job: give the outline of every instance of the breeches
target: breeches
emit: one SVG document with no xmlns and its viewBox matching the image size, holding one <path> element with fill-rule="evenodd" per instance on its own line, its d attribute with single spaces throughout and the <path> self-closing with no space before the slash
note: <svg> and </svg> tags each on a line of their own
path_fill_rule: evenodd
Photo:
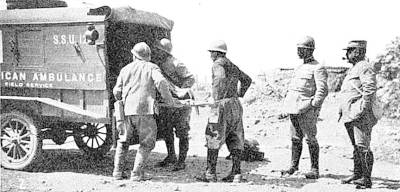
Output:
<svg viewBox="0 0 400 192">
<path fill-rule="evenodd" d="M 305 136 L 305 138 L 307 143 L 316 143 L 318 142 L 316 138 L 317 133 L 317 129 L 316 125 L 319 112 L 319 109 L 311 109 L 306 112 L 301 114 L 290 114 L 290 130 L 292 140 L 298 140 L 302 141 Z"/>
<path fill-rule="evenodd" d="M 189 122 L 190 123 L 191 108 L 183 107 L 185 108 L 175 108 L 161 107 L 159 110 L 159 114 L 157 118 L 158 133 L 161 139 L 162 138 L 169 138 L 174 136 L 173 133 L 175 127 L 175 133 L 178 138 L 188 138 L 188 135 L 190 128 Z"/>
<path fill-rule="evenodd" d="M 230 99 L 226 99 L 220 103 L 218 107 L 213 109 L 217 114 L 218 118 L 218 122 L 210 122 L 210 118 L 207 125 L 205 134 L 206 136 L 206 144 L 207 148 L 212 149 L 219 149 L 225 142 L 227 145 L 229 150 L 238 149 L 243 151 L 244 143 L 244 133 L 242 117 L 243 113 L 243 110 L 239 100 L 236 98 L 232 98 Z"/>
<path fill-rule="evenodd" d="M 369 149 L 370 145 L 371 139 L 372 126 L 367 123 L 353 122 L 349 122 L 344 124 L 346 128 L 350 139 L 353 146 L 360 146 L 364 148 Z"/>
<path fill-rule="evenodd" d="M 119 138 L 118 142 L 124 143 L 128 143 L 136 136 L 138 136 L 139 144 L 140 144 L 139 149 L 145 150 L 146 151 L 150 151 L 154 149 L 156 140 L 157 132 L 157 127 L 156 122 L 153 116 L 154 115 L 130 115 L 125 117 L 125 125 L 127 126 L 123 126 L 119 131 Z"/>
</svg>

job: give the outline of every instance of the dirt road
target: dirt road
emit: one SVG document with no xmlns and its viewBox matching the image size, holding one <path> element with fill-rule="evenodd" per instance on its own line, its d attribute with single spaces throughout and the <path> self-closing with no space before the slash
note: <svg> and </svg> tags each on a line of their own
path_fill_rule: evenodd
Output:
<svg viewBox="0 0 400 192">
<path fill-rule="evenodd" d="M 344 129 L 336 120 L 335 99 L 328 99 L 322 109 L 318 126 L 318 137 L 321 149 L 320 160 L 320 170 L 321 178 L 317 180 L 305 180 L 301 174 L 309 170 L 310 162 L 307 146 L 304 148 L 300 165 L 300 171 L 291 177 L 281 178 L 279 171 L 289 166 L 290 152 L 290 141 L 287 120 L 279 120 L 276 115 L 279 107 L 277 103 L 267 102 L 249 106 L 244 105 L 245 113 L 245 129 L 246 137 L 257 139 L 260 144 L 261 151 L 265 152 L 266 161 L 260 162 L 243 162 L 243 172 L 247 182 L 238 184 L 220 183 L 203 183 L 195 181 L 194 176 L 202 172 L 205 168 L 206 149 L 204 145 L 204 129 L 206 121 L 206 109 L 202 109 L 200 116 L 193 114 L 191 124 L 192 125 L 189 155 L 186 170 L 174 173 L 167 169 L 153 168 L 154 164 L 166 156 L 163 142 L 158 142 L 156 147 L 149 160 L 147 168 L 153 177 L 151 181 L 135 183 L 128 180 L 114 181 L 111 176 L 113 165 L 113 150 L 103 159 L 91 159 L 83 155 L 72 142 L 60 146 L 52 145 L 44 145 L 43 158 L 32 172 L 12 171 L 1 168 L 1 191 L 8 191 L 137 191 L 188 191 L 192 192 L 219 191 L 255 191 L 339 191 L 344 192 L 357 191 L 353 185 L 343 185 L 339 183 L 341 179 L 351 174 L 352 162 L 352 150 Z M 390 137 L 400 138 L 398 132 L 394 131 L 399 124 L 383 120 L 374 128 L 372 146 L 376 152 L 373 173 L 373 188 L 359 191 L 400 191 L 400 179 L 399 150 L 395 153 L 386 150 L 382 141 Z M 228 153 L 224 146 L 220 154 L 217 170 L 220 179 L 230 171 L 230 162 L 224 158 Z M 133 162 L 137 146 L 132 146 L 129 155 L 129 160 Z M 67 141 L 72 141 L 70 137 Z M 132 163 L 128 166 L 132 168 Z"/>
</svg>

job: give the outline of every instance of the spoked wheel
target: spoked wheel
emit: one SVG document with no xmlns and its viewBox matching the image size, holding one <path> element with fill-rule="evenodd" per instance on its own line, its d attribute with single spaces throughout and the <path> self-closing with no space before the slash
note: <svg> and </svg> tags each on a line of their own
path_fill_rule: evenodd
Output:
<svg viewBox="0 0 400 192">
<path fill-rule="evenodd" d="M 89 155 L 104 155 L 110 150 L 112 142 L 112 131 L 110 126 L 105 124 L 97 123 L 85 123 L 74 129 L 74 139 L 77 146 L 83 151 Z"/>
<path fill-rule="evenodd" d="M 28 116 L 22 113 L 15 111 L 11 111 L 13 112 L 1 114 L 1 157 L 1 165 L 6 168 L 11 169 L 20 170 L 29 168 L 40 155 L 41 150 L 42 146 L 42 141 L 40 137 L 39 138 L 40 130 L 35 125 L 33 120 Z"/>
</svg>

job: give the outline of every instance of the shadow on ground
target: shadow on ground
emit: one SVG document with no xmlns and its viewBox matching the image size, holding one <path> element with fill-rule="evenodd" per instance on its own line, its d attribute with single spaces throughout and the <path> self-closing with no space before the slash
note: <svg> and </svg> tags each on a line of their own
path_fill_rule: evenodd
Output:
<svg viewBox="0 0 400 192">
<path fill-rule="evenodd" d="M 381 178 L 377 177 L 373 177 L 372 180 L 374 188 L 379 188 L 390 189 L 395 190 L 400 189 L 400 180 L 394 180 Z M 331 178 L 337 180 L 341 180 L 345 178 L 349 177 L 349 175 L 342 175 L 328 174 L 324 174 L 326 175 L 321 175 L 322 178 Z"/>
<path fill-rule="evenodd" d="M 50 149 L 44 150 L 41 157 L 30 172 L 41 173 L 71 172 L 78 173 L 110 177 L 110 181 L 112 176 L 114 151 L 111 151 L 102 158 L 89 157 L 76 149 Z M 172 183 L 192 183 L 197 182 L 195 177 L 203 173 L 206 167 L 206 157 L 200 156 L 188 156 L 186 163 L 186 169 L 181 171 L 175 172 L 170 171 L 170 168 L 158 168 L 154 165 L 165 158 L 166 154 L 152 152 L 146 166 L 146 172 L 152 175 L 152 182 Z M 297 188 L 300 188 L 305 185 L 316 181 L 299 178 L 266 178 L 266 176 L 261 174 L 253 174 L 252 171 L 260 167 L 264 167 L 268 165 L 269 161 L 265 160 L 266 161 L 248 162 L 242 161 L 242 172 L 246 182 L 250 182 L 254 185 L 263 185 L 267 184 Z M 220 180 L 230 172 L 231 166 L 231 161 L 224 158 L 226 157 L 219 157 L 217 167 L 218 179 Z M 128 175 L 133 166 L 136 150 L 130 150 L 127 157 L 127 161 L 128 163 L 126 168 Z"/>
<path fill-rule="evenodd" d="M 74 149 L 50 149 L 46 150 L 43 150 L 41 157 L 35 165 L 29 172 L 40 172 L 44 173 L 61 172 L 71 172 L 107 176 L 111 177 L 113 168 L 114 154 L 115 151 L 111 151 L 101 158 L 91 157 L 83 154 L 80 150 Z M 181 171 L 173 172 L 168 168 L 163 168 L 155 167 L 156 163 L 163 160 L 167 154 L 153 152 L 150 156 L 145 169 L 153 178 L 152 181 L 164 182 L 187 183 L 196 182 L 195 176 L 200 175 L 206 169 L 206 157 L 198 156 L 188 156 L 186 162 L 186 169 Z M 221 156 L 218 160 L 217 170 L 219 179 L 225 176 L 229 173 L 231 167 L 231 161 Z M 259 167 L 268 164 L 268 161 L 242 162 L 242 172 L 247 173 Z M 130 170 L 132 170 L 136 152 L 136 150 L 130 150 L 127 157 L 127 161 L 128 163 L 126 167 L 127 173 L 130 174 Z M 247 175 L 253 179 L 255 177 L 260 177 L 260 181 L 262 176 Z"/>
<path fill-rule="evenodd" d="M 108 154 L 101 158 L 88 157 L 78 150 L 74 149 L 62 150 L 64 149 L 48 150 L 44 150 L 41 158 L 31 171 L 32 172 L 40 173 L 69 172 L 80 173 L 92 175 L 105 176 L 111 178 L 113 167 L 113 163 L 114 151 L 110 151 Z M 189 156 L 187 159 L 187 165 L 185 170 L 174 172 L 170 171 L 170 168 L 156 168 L 155 164 L 163 159 L 167 155 L 162 153 L 152 153 L 149 159 L 145 170 L 153 177 L 152 182 L 171 183 L 192 183 L 197 182 L 195 177 L 203 172 L 206 166 L 206 157 L 198 156 Z M 242 162 L 242 170 L 245 180 L 253 185 L 271 185 L 288 187 L 293 188 L 301 188 L 308 184 L 317 182 L 317 180 L 308 180 L 301 176 L 293 177 L 288 177 L 282 178 L 278 176 L 265 175 L 259 174 L 254 174 L 254 170 L 260 167 L 268 166 L 269 160 L 259 162 Z M 391 180 L 379 178 L 373 178 L 373 183 L 376 188 L 394 189 L 395 190 L 400 188 L 400 183 L 396 180 Z M 220 156 L 217 167 L 218 177 L 220 179 L 228 174 L 231 168 L 231 161 Z M 128 159 L 127 170 L 131 170 L 133 166 L 136 150 L 130 150 L 128 154 Z M 320 178 L 330 178 L 335 180 L 339 180 L 348 176 L 346 175 L 323 174 Z M 11 173 L 15 171 L 6 170 Z"/>
</svg>

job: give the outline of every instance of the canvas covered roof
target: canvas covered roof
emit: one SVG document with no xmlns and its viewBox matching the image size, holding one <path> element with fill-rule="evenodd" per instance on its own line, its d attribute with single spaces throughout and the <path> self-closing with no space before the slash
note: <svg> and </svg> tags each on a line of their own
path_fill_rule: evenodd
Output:
<svg viewBox="0 0 400 192">
<path fill-rule="evenodd" d="M 154 13 L 139 10 L 128 7 L 109 8 L 105 6 L 100 8 L 103 12 L 96 15 L 88 15 L 88 11 L 92 11 L 88 8 L 50 8 L 28 9 L 0 10 L 0 25 L 29 24 L 45 24 L 68 23 L 77 23 L 100 22 L 106 20 L 110 22 L 116 22 L 141 24 L 146 25 L 164 28 L 171 31 L 173 26 L 173 21 Z"/>
</svg>

